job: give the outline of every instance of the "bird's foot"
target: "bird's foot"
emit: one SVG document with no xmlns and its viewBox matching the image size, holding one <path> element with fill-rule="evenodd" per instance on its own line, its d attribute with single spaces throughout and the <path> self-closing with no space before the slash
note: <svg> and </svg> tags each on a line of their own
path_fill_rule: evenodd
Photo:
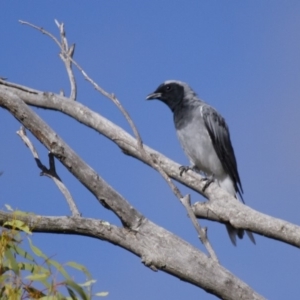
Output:
<svg viewBox="0 0 300 300">
<path fill-rule="evenodd" d="M 202 192 L 206 192 L 205 191 L 209 186 L 213 181 L 214 183 L 215 177 L 214 179 L 214 175 L 211 175 L 211 176 L 203 178 L 203 181 L 207 181 L 206 182 L 202 190 Z"/>
<path fill-rule="evenodd" d="M 182 176 L 182 174 L 187 172 L 189 170 L 193 170 L 193 168 L 189 166 L 180 166 L 179 168 L 180 172 L 180 176 Z"/>
</svg>

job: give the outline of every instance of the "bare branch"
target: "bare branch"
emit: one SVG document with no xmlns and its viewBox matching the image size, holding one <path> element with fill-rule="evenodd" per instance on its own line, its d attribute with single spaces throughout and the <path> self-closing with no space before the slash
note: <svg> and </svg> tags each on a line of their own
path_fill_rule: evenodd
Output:
<svg viewBox="0 0 300 300">
<path fill-rule="evenodd" d="M 45 166 L 44 166 L 40 160 L 37 152 L 35 148 L 29 139 L 26 134 L 25 128 L 22 125 L 20 129 L 17 133 L 23 141 L 25 144 L 30 150 L 36 162 L 38 167 L 42 170 L 41 174 L 42 176 L 46 176 L 52 179 L 62 193 L 66 199 L 71 211 L 73 217 L 76 217 L 80 216 L 79 210 L 78 209 L 70 193 L 57 174 L 56 171 L 55 167 L 55 163 L 53 154 L 49 153 L 49 169 Z"/>
<path fill-rule="evenodd" d="M 183 197 L 180 191 L 177 186 L 176 186 L 168 175 L 160 165 L 161 164 L 157 163 L 158 160 L 154 156 L 145 151 L 144 146 L 141 150 L 142 154 L 147 160 L 153 168 L 157 170 L 165 180 L 175 195 L 187 211 L 188 215 L 192 222 L 198 234 L 198 236 L 200 240 L 203 244 L 207 250 L 211 258 L 217 262 L 218 262 L 217 256 L 214 251 L 208 239 L 207 234 L 207 230 L 202 229 L 202 228 L 199 221 L 198 222 L 191 207 L 190 196 L 191 195 L 187 195 Z"/>
<path fill-rule="evenodd" d="M 42 28 L 30 23 L 25 21 L 19 20 L 19 22 L 23 25 L 27 25 L 41 32 L 51 38 L 59 47 L 61 51 L 60 55 L 59 55 L 66 67 L 67 73 L 70 81 L 71 91 L 70 97 L 72 100 L 76 100 L 77 93 L 77 89 L 75 77 L 73 73 L 72 66 L 72 59 L 74 52 L 75 48 L 75 44 L 73 44 L 69 49 L 68 45 L 67 40 L 65 36 L 64 24 L 62 22 L 60 25 L 56 19 L 55 22 L 59 29 L 61 38 L 61 42 L 59 42 L 57 38 L 49 32 Z"/>
<path fill-rule="evenodd" d="M 73 73 L 71 67 L 72 61 L 76 67 L 80 70 L 85 79 L 89 81 L 94 87 L 98 91 L 113 102 L 118 108 L 124 116 L 131 127 L 137 140 L 138 145 L 138 149 L 142 156 L 147 156 L 149 162 L 152 167 L 158 171 L 165 180 L 175 195 L 178 199 L 184 206 L 187 210 L 189 216 L 192 221 L 200 239 L 207 249 L 208 252 L 213 259 L 217 259 L 216 255 L 213 250 L 208 240 L 207 235 L 205 230 L 202 230 L 200 224 L 197 222 L 193 212 L 190 206 L 183 203 L 183 197 L 179 190 L 172 181 L 166 173 L 157 162 L 158 161 L 154 159 L 144 150 L 141 137 L 133 121 L 128 113 L 114 94 L 110 94 L 107 92 L 91 79 L 83 69 L 72 57 L 74 48 L 68 49 L 68 45 L 64 28 L 64 23 L 59 23 L 56 19 L 55 22 L 60 32 L 61 40 L 60 47 L 62 52 L 60 55 L 61 59 L 65 62 L 66 67 L 71 83 L 71 90 L 72 90 L 70 98 L 75 101 L 74 94 L 76 98 L 76 85 Z M 39 30 L 43 33 L 47 33 L 48 36 L 52 37 L 52 35 L 43 29 L 31 24 L 26 22 L 26 24 L 34 28 Z M 194 221 L 196 221 L 198 225 L 196 227 Z"/>
<path fill-rule="evenodd" d="M 240 300 L 262 300 L 264 298 L 235 276 L 219 264 L 209 258 L 200 251 L 194 247 L 170 232 L 146 219 L 144 219 L 138 231 L 134 234 L 130 232 L 125 228 L 118 227 L 99 220 L 85 218 L 51 217 L 31 215 L 26 216 L 18 214 L 18 218 L 30 226 L 34 232 L 41 232 L 82 235 L 91 237 L 106 241 L 119 246 L 129 251 L 142 259 L 142 262 L 148 267 L 155 270 L 160 270 L 203 289 L 209 293 L 213 294 L 223 299 Z M 7 213 L 0 211 L 0 227 L 4 222 L 16 217 L 13 213 Z"/>
<path fill-rule="evenodd" d="M 63 22 L 60 25 L 59 23 L 56 19 L 55 22 L 59 29 L 61 38 L 61 48 L 62 52 L 60 53 L 60 57 L 63 61 L 65 64 L 68 75 L 70 81 L 71 91 L 70 97 L 72 100 L 76 100 L 77 94 L 77 89 L 75 77 L 72 68 L 72 59 L 74 54 L 75 48 L 75 44 L 71 45 L 69 49 Z"/>
<path fill-rule="evenodd" d="M 190 196 L 191 195 L 187 195 L 181 199 L 182 204 L 184 205 L 193 224 L 195 228 L 198 233 L 198 236 L 201 241 L 206 248 L 212 259 L 218 262 L 217 256 L 216 255 L 208 239 L 207 234 L 207 230 L 206 228 L 202 228 L 197 220 L 193 211 L 191 207 Z"/>
<path fill-rule="evenodd" d="M 111 94 L 107 92 L 91 79 L 83 69 L 72 57 L 68 55 L 68 52 L 64 51 L 57 39 L 51 34 L 42 28 L 24 21 L 18 21 L 22 24 L 23 24 L 27 25 L 36 29 L 47 35 L 55 41 L 61 49 L 63 55 L 68 56 L 68 61 L 69 60 L 74 64 L 82 74 L 85 79 L 92 84 L 94 88 L 98 91 L 104 96 L 111 100 L 119 109 L 122 113 L 129 124 L 137 140 L 138 146 L 141 150 L 142 146 L 142 140 L 138 131 L 128 113 L 114 94 Z M 61 25 L 55 20 L 57 26 L 60 27 Z M 63 32 L 63 27 L 62 30 Z"/>
<path fill-rule="evenodd" d="M 288 222 L 283 220 L 272 217 L 254 210 L 233 199 L 225 196 L 221 201 L 209 201 L 204 203 L 198 202 L 193 205 L 193 211 L 198 218 L 208 219 L 214 221 L 220 222 L 225 224 L 230 223 L 235 228 L 240 228 L 252 231 L 267 237 L 287 243 L 300 249 L 300 226 Z"/>
<path fill-rule="evenodd" d="M 194 172 L 188 172 L 180 176 L 179 171 L 180 165 L 158 152 L 144 144 L 144 150 L 152 156 L 166 173 L 170 177 L 190 188 L 207 198 L 214 201 L 207 202 L 214 205 L 222 210 L 222 215 L 219 211 L 218 215 L 223 216 L 225 222 L 238 215 L 242 215 L 244 217 L 239 219 L 239 228 L 243 228 L 264 236 L 275 239 L 300 248 L 300 227 L 273 217 L 267 216 L 267 220 L 261 217 L 262 214 L 237 201 L 230 195 L 220 188 L 217 184 L 213 183 L 203 192 L 204 183 L 201 176 Z M 141 161 L 150 166 L 152 165 L 148 158 L 142 155 L 136 147 L 136 142 L 134 138 L 121 128 L 99 114 L 94 112 L 80 103 L 71 101 L 64 97 L 58 95 L 41 92 L 30 88 L 5 81 L 0 81 L 0 95 L 11 95 L 11 93 L 18 96 L 29 105 L 47 109 L 59 111 L 75 119 L 85 125 L 95 130 L 109 139 L 122 149 L 124 153 L 133 157 Z M 206 210 L 202 213 L 194 210 L 198 217 L 222 222 L 222 220 L 218 220 L 215 213 L 208 214 Z M 233 213 L 225 217 L 232 207 L 235 209 Z M 279 229 L 283 226 L 288 229 L 288 233 Z M 251 209 L 252 214 L 248 213 Z"/>
<path fill-rule="evenodd" d="M 39 31 L 48 36 L 61 48 L 60 42 L 58 41 L 56 37 L 47 31 L 42 28 L 25 21 L 19 20 L 19 24 L 20 23 L 23 25 L 27 25 Z"/>
<path fill-rule="evenodd" d="M 0 105 L 6 109 L 36 137 L 76 178 L 103 204 L 116 214 L 125 226 L 133 230 L 138 230 L 144 216 L 137 211 L 119 194 L 113 189 L 89 166 L 63 141 L 57 134 L 14 93 L 2 90 L 0 93 Z M 74 105 L 76 102 L 70 100 Z"/>
<path fill-rule="evenodd" d="M 153 158 L 150 162 L 149 156 L 143 156 L 142 154 L 136 146 L 136 142 L 134 138 L 120 127 L 116 125 L 107 119 L 80 103 L 69 101 L 69 99 L 60 95 L 39 91 L 9 82 L 0 80 L 0 90 L 4 93 L 11 92 L 17 95 L 28 104 L 36 107 L 58 111 L 59 111 L 75 119 L 81 123 L 93 129 L 106 137 L 116 144 L 124 153 L 140 160 L 150 166 L 153 159 L 155 164 L 160 166 L 167 174 L 171 178 L 191 188 L 202 195 L 207 198 L 210 197 L 210 187 L 203 194 L 204 183 L 202 179 L 202 176 L 194 172 L 190 172 L 184 173 L 181 177 L 179 170 L 180 165 L 160 153 L 145 145 L 143 147 L 148 154 Z M 218 186 L 213 183 L 209 186 Z"/>
</svg>

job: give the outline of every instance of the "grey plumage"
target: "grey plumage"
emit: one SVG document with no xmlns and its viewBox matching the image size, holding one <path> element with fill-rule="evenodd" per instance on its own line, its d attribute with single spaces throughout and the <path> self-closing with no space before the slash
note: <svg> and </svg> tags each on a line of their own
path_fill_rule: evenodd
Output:
<svg viewBox="0 0 300 300">
<path fill-rule="evenodd" d="M 184 151 L 190 160 L 191 168 L 202 172 L 207 176 L 216 180 L 219 185 L 236 198 L 237 192 L 243 202 L 242 194 L 243 192 L 242 186 L 238 172 L 236 159 L 230 138 L 229 130 L 224 118 L 213 108 L 198 98 L 195 92 L 185 83 L 173 80 L 169 80 L 160 85 L 155 92 L 148 95 L 147 100 L 158 99 L 165 103 L 173 111 L 174 122 L 177 134 Z M 230 238 L 233 244 L 236 245 L 236 236 L 243 239 L 244 230 L 240 229 L 236 229 L 227 223 L 226 227 Z M 246 231 L 252 242 L 255 243 L 252 232 Z"/>
</svg>

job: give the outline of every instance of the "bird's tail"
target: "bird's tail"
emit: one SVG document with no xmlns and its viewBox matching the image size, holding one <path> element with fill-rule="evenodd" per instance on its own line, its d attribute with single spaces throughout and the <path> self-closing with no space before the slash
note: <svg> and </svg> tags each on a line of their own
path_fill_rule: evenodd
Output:
<svg viewBox="0 0 300 300">
<path fill-rule="evenodd" d="M 237 199 L 236 193 L 238 192 L 233 182 L 233 181 L 229 175 L 227 175 L 223 178 L 219 180 L 219 185 L 229 193 L 235 197 Z M 241 240 L 243 238 L 245 230 L 241 229 L 237 229 L 232 226 L 233 225 L 227 224 L 226 223 L 226 228 L 229 236 L 232 243 L 236 246 L 236 239 L 237 235 Z M 246 230 L 246 232 L 248 236 L 253 243 L 254 244 L 256 244 L 254 237 L 252 232 Z M 243 201 L 242 197 L 241 198 Z"/>
<path fill-rule="evenodd" d="M 236 239 L 237 235 L 241 240 L 243 238 L 244 234 L 245 231 L 242 229 L 237 229 L 230 225 L 231 224 L 226 224 L 226 228 L 231 241 L 234 246 L 236 246 Z M 246 232 L 249 238 L 252 242 L 254 244 L 256 244 L 253 234 L 251 231 L 247 231 L 246 229 Z"/>
</svg>

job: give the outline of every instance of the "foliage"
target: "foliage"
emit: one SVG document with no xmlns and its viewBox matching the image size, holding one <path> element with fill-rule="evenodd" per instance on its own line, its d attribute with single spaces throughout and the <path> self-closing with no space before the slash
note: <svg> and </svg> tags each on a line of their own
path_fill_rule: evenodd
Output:
<svg viewBox="0 0 300 300">
<path fill-rule="evenodd" d="M 18 215 L 24 215 L 24 212 L 12 210 L 10 206 L 6 205 L 7 209 L 13 212 L 13 219 L 5 222 L 3 227 L 0 232 L 0 299 L 5 300 L 33 299 L 54 300 L 75 300 L 79 299 L 86 300 L 92 299 L 92 286 L 96 281 L 92 279 L 91 275 L 85 267 L 75 262 L 68 262 L 63 265 L 45 255 L 38 247 L 34 245 L 31 238 L 29 237 L 32 233 L 28 225 L 18 219 Z M 82 285 L 75 282 L 67 271 L 65 267 L 71 267 L 72 271 L 76 270 L 81 272 L 85 276 L 86 280 Z M 107 292 L 93 294 L 95 296 L 107 296 Z M 27 240 L 30 251 L 25 250 Z M 64 293 L 69 295 L 65 297 Z"/>
</svg>

